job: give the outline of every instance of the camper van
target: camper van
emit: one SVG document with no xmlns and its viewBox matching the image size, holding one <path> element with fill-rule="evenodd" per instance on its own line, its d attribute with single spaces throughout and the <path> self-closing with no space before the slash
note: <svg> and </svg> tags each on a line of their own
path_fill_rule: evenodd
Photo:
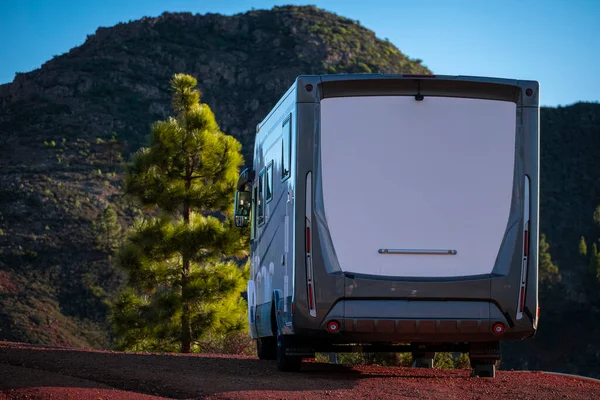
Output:
<svg viewBox="0 0 600 400">
<path fill-rule="evenodd" d="M 303 358 L 314 357 L 316 352 L 411 352 L 416 366 L 432 366 L 435 352 L 468 352 L 474 376 L 493 376 L 499 357 L 499 342 L 534 337 L 538 323 L 539 85 L 536 81 L 460 76 L 351 74 L 343 75 L 299 76 L 257 128 L 252 169 L 241 172 L 235 196 L 235 225 L 249 228 L 251 239 L 251 275 L 247 287 L 249 335 L 256 340 L 259 359 L 275 360 L 280 371 L 299 371 Z"/>
</svg>

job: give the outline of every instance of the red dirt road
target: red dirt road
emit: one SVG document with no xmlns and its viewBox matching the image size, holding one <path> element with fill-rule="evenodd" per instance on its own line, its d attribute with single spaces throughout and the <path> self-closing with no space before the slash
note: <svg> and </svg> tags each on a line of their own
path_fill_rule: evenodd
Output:
<svg viewBox="0 0 600 400">
<path fill-rule="evenodd" d="M 533 372 L 499 372 L 496 379 L 471 378 L 467 370 L 433 370 L 372 366 L 348 367 L 308 362 L 299 373 L 279 373 L 273 362 L 242 356 L 121 353 L 59 348 L 40 348 L 29 345 L 0 342 L 0 399 L 127 399 L 140 400 L 164 398 L 203 399 L 410 399 L 600 399 L 600 383 L 576 378 Z"/>
</svg>

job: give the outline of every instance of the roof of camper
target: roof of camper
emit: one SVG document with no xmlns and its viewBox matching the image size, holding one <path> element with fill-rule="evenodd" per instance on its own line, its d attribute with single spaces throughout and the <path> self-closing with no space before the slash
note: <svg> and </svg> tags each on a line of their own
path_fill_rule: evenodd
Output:
<svg viewBox="0 0 600 400">
<path fill-rule="evenodd" d="M 533 85 L 538 89 L 539 83 L 533 80 L 523 80 L 507 78 L 477 76 L 455 75 L 415 74 L 381 74 L 373 73 L 369 74 L 363 73 L 350 73 L 348 74 L 331 74 L 309 75 L 301 75 L 297 76 L 294 82 L 282 96 L 271 110 L 257 126 L 257 132 L 279 106 L 298 86 L 311 83 L 316 84 L 338 82 L 343 82 L 377 80 L 395 80 L 418 81 L 446 81 L 478 83 L 497 85 L 515 86 L 523 88 L 528 85 Z"/>
<path fill-rule="evenodd" d="M 310 78 L 319 77 L 322 82 L 342 81 L 351 80 L 391 79 L 429 79 L 446 80 L 493 83 L 511 85 L 517 85 L 519 80 L 515 79 L 477 76 L 456 75 L 458 76 L 448 75 L 422 74 L 372 74 L 357 73 L 353 74 L 334 74 L 312 75 L 301 75 L 296 78 L 296 82 L 303 78 Z"/>
</svg>

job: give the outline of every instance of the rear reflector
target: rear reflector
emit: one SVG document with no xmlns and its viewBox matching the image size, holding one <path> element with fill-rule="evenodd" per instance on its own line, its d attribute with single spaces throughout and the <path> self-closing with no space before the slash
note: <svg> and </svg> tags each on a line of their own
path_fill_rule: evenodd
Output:
<svg viewBox="0 0 600 400">
<path fill-rule="evenodd" d="M 496 323 L 493 327 L 493 330 L 494 334 L 499 335 L 503 334 L 505 330 L 505 328 L 504 324 L 500 323 Z"/>
<path fill-rule="evenodd" d="M 339 331 L 339 324 L 337 321 L 333 320 L 333 321 L 328 322 L 327 326 L 327 330 L 331 333 L 335 333 Z"/>
</svg>

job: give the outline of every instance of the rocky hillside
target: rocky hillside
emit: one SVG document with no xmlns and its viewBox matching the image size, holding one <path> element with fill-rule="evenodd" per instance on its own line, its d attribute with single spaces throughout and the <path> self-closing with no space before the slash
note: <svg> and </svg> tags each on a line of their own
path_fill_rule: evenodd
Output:
<svg viewBox="0 0 600 400">
<path fill-rule="evenodd" d="M 115 207 L 122 223 L 135 212 L 121 199 L 119 188 L 123 162 L 145 142 L 151 122 L 165 117 L 169 109 L 168 79 L 175 73 L 182 72 L 198 77 L 204 100 L 211 106 L 222 129 L 242 141 L 246 162 L 250 162 L 255 127 L 298 75 L 334 72 L 430 73 L 419 61 L 410 59 L 389 42 L 381 40 L 358 23 L 312 7 L 277 7 L 268 11 L 254 11 L 229 17 L 218 15 L 166 14 L 108 28 L 100 28 L 80 46 L 47 62 L 38 70 L 17 75 L 12 83 L 0 87 L 0 339 L 49 344 L 107 347 L 110 339 L 106 327 L 106 305 L 121 279 L 111 265 L 107 244 L 99 236 L 103 211 L 110 203 Z"/>
</svg>

